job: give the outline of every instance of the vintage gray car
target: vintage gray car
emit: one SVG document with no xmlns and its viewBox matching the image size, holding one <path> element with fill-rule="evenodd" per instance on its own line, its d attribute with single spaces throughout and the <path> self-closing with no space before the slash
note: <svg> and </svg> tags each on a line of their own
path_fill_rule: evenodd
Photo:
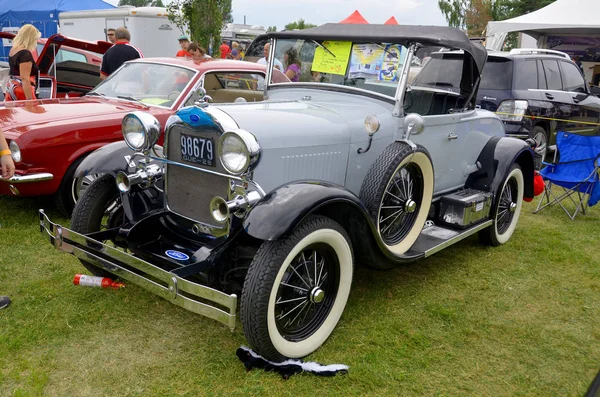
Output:
<svg viewBox="0 0 600 397">
<path fill-rule="evenodd" d="M 70 229 L 57 225 L 40 209 L 40 227 L 56 248 L 76 255 L 90 272 L 104 276 L 116 276 L 141 286 L 189 310 L 227 324 L 232 330 L 237 322 L 238 301 L 242 328 L 252 347 L 271 360 L 309 355 L 326 341 L 339 321 L 349 297 L 355 262 L 380 269 L 425 258 L 477 232 L 483 243 L 495 246 L 506 243 L 515 231 L 524 198 L 533 198 L 533 149 L 521 140 L 505 137 L 502 123 L 494 113 L 475 108 L 475 98 L 487 51 L 456 29 L 444 27 L 328 24 L 306 30 L 269 33 L 271 45 L 263 102 L 251 103 L 241 98 L 230 104 L 213 105 L 200 87 L 196 104 L 177 111 L 164 125 L 164 148 L 155 145 L 162 127 L 152 115 L 138 111 L 128 114 L 121 125 L 125 143 L 113 143 L 88 156 L 78 173 L 105 173 L 86 190 L 74 210 Z M 460 81 L 448 82 L 443 68 L 428 74 L 437 78 L 423 86 L 408 86 L 407 79 L 414 54 L 422 45 L 465 51 Z M 297 64 L 290 83 L 272 83 L 273 57 L 283 58 L 284 65 Z"/>
</svg>

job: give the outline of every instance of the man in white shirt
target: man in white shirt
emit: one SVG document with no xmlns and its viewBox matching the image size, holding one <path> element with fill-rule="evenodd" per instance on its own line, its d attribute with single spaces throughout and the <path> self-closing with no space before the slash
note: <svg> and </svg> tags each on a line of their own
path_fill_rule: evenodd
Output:
<svg viewBox="0 0 600 397">
<path fill-rule="evenodd" d="M 264 57 L 258 60 L 256 64 L 267 65 L 269 63 L 268 59 L 270 48 L 270 43 L 266 43 L 263 49 L 263 51 Z M 263 90 L 264 88 L 264 78 L 260 76 L 258 76 L 257 89 L 259 90 Z M 284 69 L 283 70 L 283 65 L 276 57 L 274 60 L 274 67 L 278 69 L 283 73 Z"/>
</svg>

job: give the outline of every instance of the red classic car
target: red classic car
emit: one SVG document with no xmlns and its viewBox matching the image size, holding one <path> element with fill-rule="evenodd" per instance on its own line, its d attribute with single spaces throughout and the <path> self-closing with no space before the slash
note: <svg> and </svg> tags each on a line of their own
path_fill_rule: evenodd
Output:
<svg viewBox="0 0 600 397">
<path fill-rule="evenodd" d="M 88 92 L 100 83 L 99 72 L 102 60 L 102 56 L 113 44 L 105 41 L 90 42 L 71 38 L 57 34 L 47 39 L 39 39 L 37 50 L 38 56 L 36 63 L 40 71 L 39 83 L 37 89 L 39 99 L 81 96 Z M 15 35 L 7 32 L 0 32 L 0 39 L 13 39 Z M 8 69 L 0 71 L 0 79 L 4 80 L 8 73 Z"/>
<path fill-rule="evenodd" d="M 128 62 L 86 95 L 78 98 L 6 102 L 0 108 L 0 126 L 4 131 L 16 165 L 16 175 L 8 181 L 0 181 L 0 194 L 19 196 L 55 195 L 57 206 L 65 215 L 69 215 L 81 191 L 89 181 L 73 177 L 77 166 L 91 152 L 111 142 L 122 140 L 121 123 L 125 114 L 137 110 L 143 110 L 152 114 L 164 125 L 168 117 L 180 108 L 194 104 L 198 88 L 202 87 L 215 103 L 263 100 L 263 92 L 256 89 L 258 81 L 266 76 L 266 66 L 242 61 L 213 59 L 197 62 L 182 58 L 144 58 Z M 271 78 L 275 82 L 290 81 L 281 73 L 276 71 Z"/>
</svg>

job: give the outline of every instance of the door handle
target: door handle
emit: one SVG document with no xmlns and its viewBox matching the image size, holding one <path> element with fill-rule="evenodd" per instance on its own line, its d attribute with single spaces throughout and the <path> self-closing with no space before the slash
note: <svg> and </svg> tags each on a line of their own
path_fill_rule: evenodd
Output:
<svg viewBox="0 0 600 397">
<path fill-rule="evenodd" d="M 447 140 L 454 140 L 458 139 L 458 135 L 457 135 L 453 133 L 449 133 L 447 138 L 449 139 Z"/>
<path fill-rule="evenodd" d="M 574 103 L 577 104 L 581 101 L 578 99 L 576 98 L 578 97 L 574 97 L 572 98 Z"/>
<path fill-rule="evenodd" d="M 548 93 L 545 93 L 545 95 L 547 98 L 552 100 L 553 98 L 554 100 L 554 96 Z"/>
</svg>

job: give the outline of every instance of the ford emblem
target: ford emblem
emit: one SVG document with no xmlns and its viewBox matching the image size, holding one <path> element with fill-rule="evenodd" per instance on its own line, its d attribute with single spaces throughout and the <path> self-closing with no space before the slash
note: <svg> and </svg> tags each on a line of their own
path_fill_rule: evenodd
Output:
<svg viewBox="0 0 600 397">
<path fill-rule="evenodd" d="M 173 259 L 182 261 L 185 260 L 189 260 L 189 256 L 186 254 L 182 252 L 174 250 L 168 250 L 165 252 L 168 257 Z"/>
</svg>

